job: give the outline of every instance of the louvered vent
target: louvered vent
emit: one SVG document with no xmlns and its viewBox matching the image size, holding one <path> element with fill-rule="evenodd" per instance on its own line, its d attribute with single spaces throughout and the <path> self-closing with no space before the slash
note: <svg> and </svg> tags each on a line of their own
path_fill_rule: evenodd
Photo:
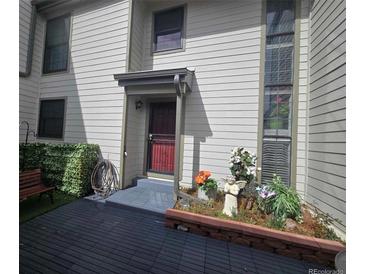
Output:
<svg viewBox="0 0 365 274">
<path fill-rule="evenodd" d="M 262 181 L 263 183 L 271 181 L 272 177 L 274 173 L 281 177 L 283 182 L 288 185 L 290 181 L 290 140 L 271 141 L 273 140 L 264 140 L 263 144 L 262 173 Z"/>
</svg>

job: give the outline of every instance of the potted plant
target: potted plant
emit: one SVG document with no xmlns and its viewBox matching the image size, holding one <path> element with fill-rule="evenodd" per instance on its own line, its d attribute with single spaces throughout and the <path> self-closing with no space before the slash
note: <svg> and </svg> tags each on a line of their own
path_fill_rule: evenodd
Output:
<svg viewBox="0 0 365 274">
<path fill-rule="evenodd" d="M 211 173 L 210 171 L 203 171 L 205 170 L 199 172 L 197 176 L 195 176 L 195 181 L 198 187 L 198 198 L 205 200 L 215 199 L 218 186 L 217 182 L 215 179 L 211 178 L 210 179 Z"/>
</svg>

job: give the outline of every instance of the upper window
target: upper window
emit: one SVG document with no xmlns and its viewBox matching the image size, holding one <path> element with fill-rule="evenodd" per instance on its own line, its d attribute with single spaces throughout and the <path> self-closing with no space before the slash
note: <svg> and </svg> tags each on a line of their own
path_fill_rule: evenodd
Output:
<svg viewBox="0 0 365 274">
<path fill-rule="evenodd" d="M 46 36 L 44 58 L 43 73 L 49 73 L 63 71 L 67 71 L 68 59 L 69 43 L 70 21 L 70 16 L 62 16 L 48 21 L 47 24 Z"/>
<path fill-rule="evenodd" d="M 184 7 L 181 7 L 172 9 L 155 13 L 154 18 L 154 28 L 153 49 L 155 52 L 160 51 L 179 49 L 183 49 L 183 41 L 182 43 L 183 35 L 184 9 Z"/>
<path fill-rule="evenodd" d="M 38 129 L 38 137 L 55 138 L 63 138 L 64 117 L 65 103 L 65 99 L 60 99 L 50 100 L 41 100 L 40 105 L 40 109 Z"/>
</svg>

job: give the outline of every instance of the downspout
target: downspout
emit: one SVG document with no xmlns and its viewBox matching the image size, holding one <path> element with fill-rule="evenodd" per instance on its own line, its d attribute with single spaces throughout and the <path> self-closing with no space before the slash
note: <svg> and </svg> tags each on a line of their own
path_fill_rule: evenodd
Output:
<svg viewBox="0 0 365 274">
<path fill-rule="evenodd" d="M 33 56 L 34 39 L 35 35 L 36 22 L 37 10 L 35 5 L 33 3 L 32 5 L 31 20 L 30 25 L 30 29 L 29 33 L 28 42 L 27 59 L 26 68 L 25 72 L 23 72 L 19 71 L 19 76 L 22 77 L 29 77 L 31 73 L 32 64 Z"/>
</svg>

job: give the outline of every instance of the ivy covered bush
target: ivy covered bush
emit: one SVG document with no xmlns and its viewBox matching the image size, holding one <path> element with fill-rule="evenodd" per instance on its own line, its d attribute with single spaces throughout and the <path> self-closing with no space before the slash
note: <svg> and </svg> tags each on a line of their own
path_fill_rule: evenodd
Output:
<svg viewBox="0 0 365 274">
<path fill-rule="evenodd" d="M 19 151 L 19 165 L 20 171 L 38 168 L 42 169 L 43 182 L 48 185 L 53 185 L 62 191 L 75 196 L 80 197 L 87 195 L 91 192 L 91 174 L 97 162 L 100 150 L 98 145 L 90 144 L 54 144 L 33 143 L 29 144 L 20 144 Z"/>
</svg>

